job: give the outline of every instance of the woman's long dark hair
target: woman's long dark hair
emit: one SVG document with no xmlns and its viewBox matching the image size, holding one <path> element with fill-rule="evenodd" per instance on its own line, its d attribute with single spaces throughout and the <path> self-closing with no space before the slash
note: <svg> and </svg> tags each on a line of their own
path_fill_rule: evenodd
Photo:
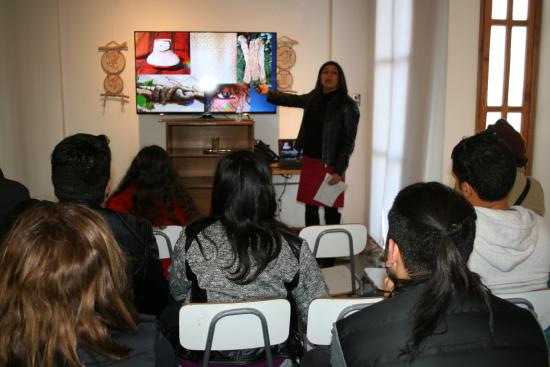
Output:
<svg viewBox="0 0 550 367">
<path fill-rule="evenodd" d="M 461 300 L 468 294 L 477 294 L 485 304 L 490 317 L 489 327 L 492 334 L 492 317 L 489 301 L 489 291 L 481 282 L 479 276 L 467 269 L 467 261 L 473 249 L 476 214 L 472 206 L 458 193 L 438 182 L 414 184 L 405 188 L 397 195 L 389 214 L 389 228 L 388 237 L 394 240 L 399 247 L 406 268 L 411 278 L 410 283 L 425 282 L 425 289 L 415 308 L 413 328 L 401 355 L 412 361 L 423 341 L 438 330 L 445 327 L 445 316 L 452 301 Z M 398 283 L 397 288 L 402 285 Z"/>
<path fill-rule="evenodd" d="M 174 203 L 178 203 L 182 208 L 188 218 L 193 218 L 197 213 L 195 205 L 192 199 L 185 190 L 180 182 L 177 174 L 172 166 L 167 153 L 164 149 L 155 145 L 142 148 L 132 162 L 127 172 L 118 187 L 112 195 L 115 196 L 132 186 L 136 188 L 136 192 L 133 198 L 133 207 L 131 214 L 149 219 L 155 225 L 163 216 L 163 207 L 167 210 L 171 220 L 178 224 L 178 220 L 174 213 Z"/>
<path fill-rule="evenodd" d="M 217 167 L 213 185 L 211 210 L 210 217 L 199 220 L 189 226 L 186 232 L 189 238 L 196 239 L 202 252 L 202 246 L 197 236 L 204 228 L 216 220 L 220 220 L 225 229 L 233 251 L 234 256 L 231 263 L 227 268 L 235 268 L 229 279 L 239 284 L 247 284 L 253 281 L 265 268 L 272 260 L 276 259 L 281 250 L 282 236 L 291 235 L 287 227 L 275 219 L 277 205 L 273 188 L 270 168 L 261 158 L 251 151 L 235 151 L 224 156 L 220 161 Z"/>
</svg>

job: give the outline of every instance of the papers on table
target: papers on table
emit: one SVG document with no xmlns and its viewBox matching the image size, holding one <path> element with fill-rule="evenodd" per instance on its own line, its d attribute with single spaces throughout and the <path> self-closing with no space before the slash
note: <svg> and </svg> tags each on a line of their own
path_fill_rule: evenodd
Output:
<svg viewBox="0 0 550 367">
<path fill-rule="evenodd" d="M 332 185 L 327 184 L 332 176 L 330 174 L 326 174 L 324 179 L 317 192 L 313 199 L 327 206 L 332 206 L 340 194 L 347 189 L 348 185 L 342 181 L 338 182 L 339 183 Z"/>
</svg>

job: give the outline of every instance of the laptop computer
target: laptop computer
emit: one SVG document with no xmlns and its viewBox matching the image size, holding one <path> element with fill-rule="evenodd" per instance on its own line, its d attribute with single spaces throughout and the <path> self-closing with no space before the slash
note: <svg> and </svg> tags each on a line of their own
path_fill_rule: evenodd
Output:
<svg viewBox="0 0 550 367">
<path fill-rule="evenodd" d="M 279 164 L 280 168 L 287 169 L 300 169 L 302 165 L 301 166 L 301 161 L 299 158 L 299 153 L 295 148 L 294 150 L 295 139 L 279 139 L 278 142 Z"/>
</svg>

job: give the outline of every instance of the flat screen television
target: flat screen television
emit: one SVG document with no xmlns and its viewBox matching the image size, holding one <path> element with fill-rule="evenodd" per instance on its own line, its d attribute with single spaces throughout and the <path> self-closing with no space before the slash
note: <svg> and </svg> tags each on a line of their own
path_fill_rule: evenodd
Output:
<svg viewBox="0 0 550 367">
<path fill-rule="evenodd" d="M 136 94 L 136 106 L 138 114 L 233 113 L 276 113 L 276 107 L 255 91 L 252 85 L 265 81 L 272 89 L 276 89 L 276 32 L 168 32 L 136 31 L 134 35 L 135 46 Z"/>
</svg>

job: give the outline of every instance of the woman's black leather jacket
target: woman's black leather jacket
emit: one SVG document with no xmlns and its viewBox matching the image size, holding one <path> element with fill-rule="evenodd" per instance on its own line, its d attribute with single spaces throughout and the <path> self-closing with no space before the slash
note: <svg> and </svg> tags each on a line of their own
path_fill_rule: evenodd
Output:
<svg viewBox="0 0 550 367">
<path fill-rule="evenodd" d="M 324 115 L 324 119 L 322 137 L 322 159 L 325 166 L 334 166 L 334 172 L 342 176 L 348 167 L 350 157 L 354 149 L 359 117 L 359 111 L 355 102 L 347 95 L 339 95 L 329 101 Z M 319 96 L 317 91 L 314 90 L 307 94 L 299 95 L 290 94 L 274 91 L 269 91 L 267 97 L 268 101 L 277 105 L 292 107 L 299 107 L 304 109 L 304 113 L 301 125 L 295 145 L 295 148 L 299 151 L 304 147 L 305 126 L 304 122 L 308 115 L 314 107 L 314 99 Z"/>
</svg>

